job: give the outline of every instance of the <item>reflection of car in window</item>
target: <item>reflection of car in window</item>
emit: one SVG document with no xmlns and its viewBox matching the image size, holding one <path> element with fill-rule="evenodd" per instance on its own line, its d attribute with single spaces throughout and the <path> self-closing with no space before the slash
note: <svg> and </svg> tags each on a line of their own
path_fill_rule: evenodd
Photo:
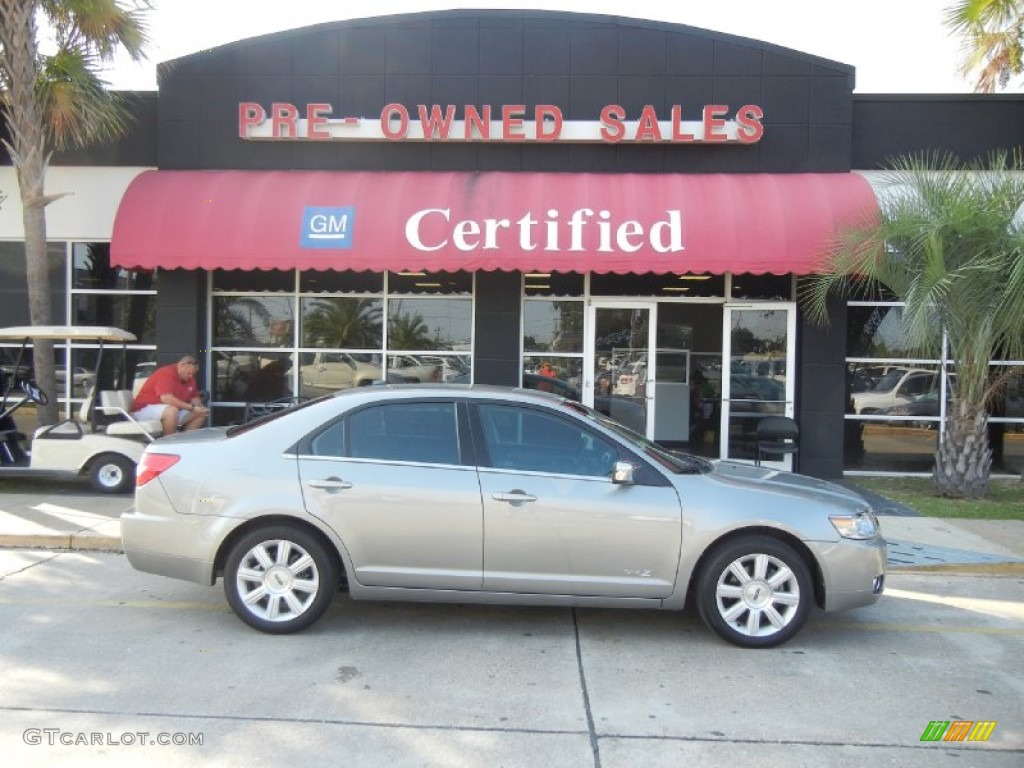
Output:
<svg viewBox="0 0 1024 768">
<path fill-rule="evenodd" d="M 730 377 L 730 399 L 735 400 L 768 401 L 785 401 L 785 386 L 780 382 L 770 378 L 734 373 Z"/>
<path fill-rule="evenodd" d="M 855 413 L 860 414 L 873 414 L 898 405 L 908 403 L 916 397 L 937 388 L 938 373 L 932 370 L 915 368 L 898 368 L 890 371 L 880 378 L 872 389 L 864 392 L 857 392 L 852 395 Z"/>
<path fill-rule="evenodd" d="M 379 363 L 379 356 L 370 354 L 338 352 L 303 353 L 302 358 L 304 362 L 299 369 L 299 376 L 303 397 L 327 393 L 342 389 L 365 386 L 384 379 L 383 371 Z"/>
</svg>

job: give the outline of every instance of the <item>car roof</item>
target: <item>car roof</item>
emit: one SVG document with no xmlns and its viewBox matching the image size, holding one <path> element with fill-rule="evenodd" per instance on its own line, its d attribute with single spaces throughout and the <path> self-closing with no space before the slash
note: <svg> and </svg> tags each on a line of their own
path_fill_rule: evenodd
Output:
<svg viewBox="0 0 1024 768">
<path fill-rule="evenodd" d="M 466 396 L 476 398 L 498 397 L 503 398 L 513 395 L 516 400 L 534 400 L 547 402 L 564 400 L 564 398 L 550 393 L 526 388 L 485 384 L 457 384 L 434 382 L 422 383 L 376 383 L 368 387 L 359 387 L 346 389 L 333 393 L 332 397 L 345 397 L 371 394 L 382 399 L 398 399 L 410 397 Z"/>
</svg>

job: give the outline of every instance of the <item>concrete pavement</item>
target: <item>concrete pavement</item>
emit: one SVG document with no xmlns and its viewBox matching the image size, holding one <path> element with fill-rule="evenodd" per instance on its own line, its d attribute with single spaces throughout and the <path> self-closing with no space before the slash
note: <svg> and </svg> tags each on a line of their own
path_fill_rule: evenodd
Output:
<svg viewBox="0 0 1024 768">
<path fill-rule="evenodd" d="M 133 497 L 129 495 L 105 495 L 91 492 L 86 486 L 38 482 L 38 489 L 20 481 L 15 491 L 6 491 L 4 481 L 0 481 L 0 548 L 31 548 L 121 552 L 120 514 L 132 507 Z M 1024 521 L 952 520 L 922 517 L 890 500 L 856 489 L 864 494 L 880 513 L 883 534 L 889 542 L 889 565 L 891 569 L 998 570 L 1024 573 Z"/>
</svg>

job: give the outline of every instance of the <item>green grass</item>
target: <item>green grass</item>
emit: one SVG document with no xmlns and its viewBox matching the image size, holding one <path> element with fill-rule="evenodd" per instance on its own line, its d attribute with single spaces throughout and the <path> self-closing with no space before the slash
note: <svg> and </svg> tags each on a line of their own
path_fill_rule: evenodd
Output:
<svg viewBox="0 0 1024 768">
<path fill-rule="evenodd" d="M 1024 520 L 1024 482 L 1015 479 L 990 481 L 987 495 L 984 499 L 972 500 L 954 499 L 937 496 L 931 478 L 911 477 L 856 477 L 855 484 L 905 505 L 923 515 L 931 517 L 1013 520 Z"/>
</svg>

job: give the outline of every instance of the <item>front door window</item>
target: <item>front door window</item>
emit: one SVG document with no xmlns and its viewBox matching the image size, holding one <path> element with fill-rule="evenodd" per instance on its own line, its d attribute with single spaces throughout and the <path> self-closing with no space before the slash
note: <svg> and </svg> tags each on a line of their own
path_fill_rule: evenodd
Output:
<svg viewBox="0 0 1024 768">
<path fill-rule="evenodd" d="M 654 307 L 650 305 L 629 305 L 609 302 L 595 303 L 591 308 L 590 339 L 593 374 L 585 388 L 587 404 L 643 435 L 653 437 L 652 405 L 654 393 L 652 385 L 654 379 L 651 364 L 653 350 L 652 335 Z"/>
<path fill-rule="evenodd" d="M 768 415 L 793 416 L 793 384 L 789 362 L 794 359 L 794 316 L 790 305 L 773 305 L 727 307 L 725 324 L 726 358 L 729 362 L 727 374 L 723 378 L 722 458 L 754 460 L 756 451 L 756 433 L 758 422 Z M 785 456 L 784 461 L 768 462 L 788 469 L 791 465 L 791 456 Z"/>
</svg>

